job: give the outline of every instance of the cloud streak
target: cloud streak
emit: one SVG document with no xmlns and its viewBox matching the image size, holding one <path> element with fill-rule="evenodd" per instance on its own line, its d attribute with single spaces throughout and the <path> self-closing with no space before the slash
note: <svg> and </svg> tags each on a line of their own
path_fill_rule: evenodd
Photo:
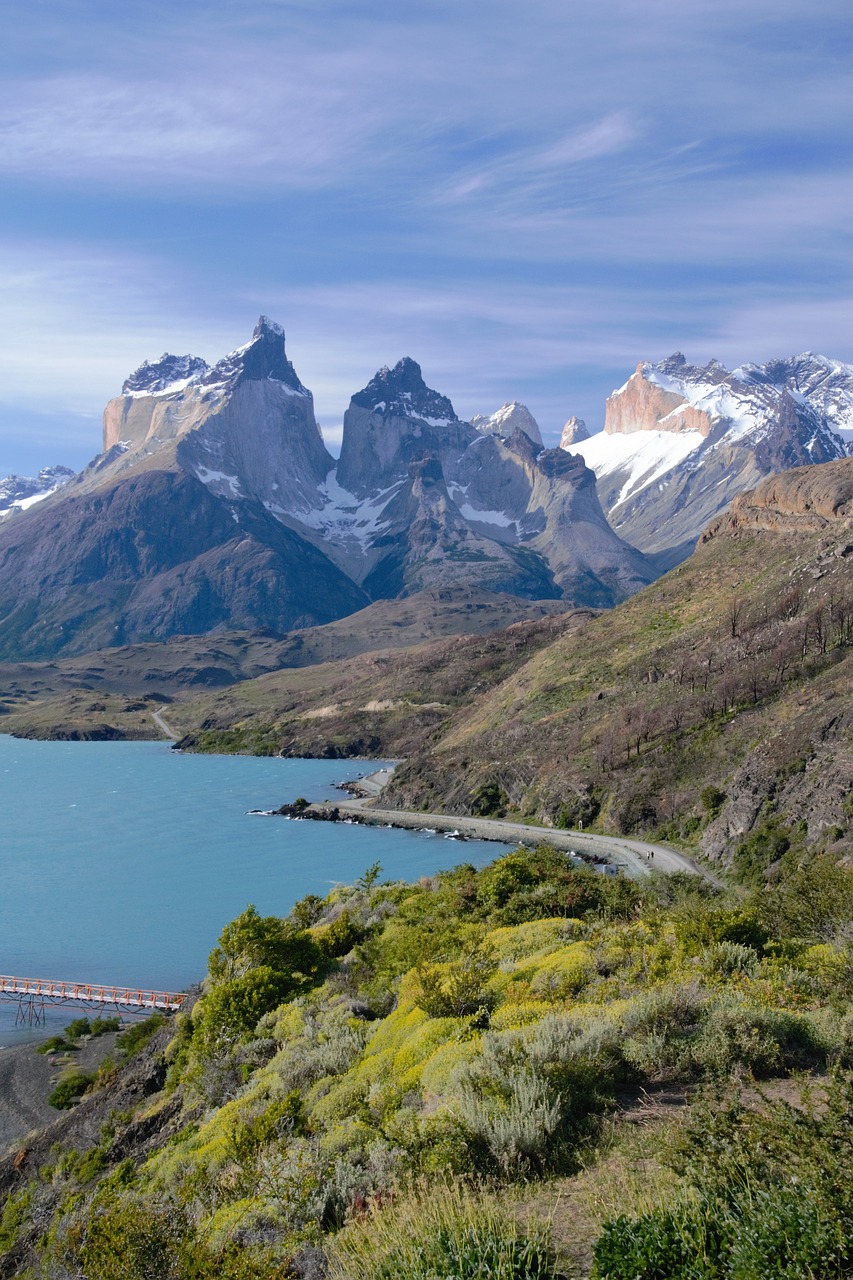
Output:
<svg viewBox="0 0 853 1280">
<path fill-rule="evenodd" d="M 600 422 L 604 397 L 636 362 L 681 347 L 691 358 L 758 359 L 810 346 L 853 360 L 844 309 L 853 289 L 848 226 L 853 194 L 853 147 L 847 135 L 852 96 L 844 44 L 853 22 L 842 0 L 771 0 L 601 1 L 595 8 L 556 0 L 476 0 L 391 7 L 382 0 L 260 0 L 256 3 L 145 0 L 124 9 L 96 0 L 83 8 L 56 0 L 47 41 L 35 9 L 9 26 L 0 57 L 0 167 L 5 195 L 0 214 L 0 398 L 36 427 L 42 410 L 91 424 L 132 367 L 167 348 L 215 357 L 243 340 L 261 309 L 283 320 L 297 369 L 315 392 L 321 420 L 333 430 L 353 392 L 383 363 L 411 353 L 464 415 L 495 407 L 504 398 L 526 399 L 552 435 L 570 411 Z"/>
</svg>

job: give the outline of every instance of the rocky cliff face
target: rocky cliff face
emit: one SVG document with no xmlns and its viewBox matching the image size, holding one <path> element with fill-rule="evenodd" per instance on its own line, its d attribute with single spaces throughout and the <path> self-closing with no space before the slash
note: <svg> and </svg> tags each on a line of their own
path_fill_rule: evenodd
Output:
<svg viewBox="0 0 853 1280">
<path fill-rule="evenodd" d="M 848 543 L 846 535 L 853 537 L 853 457 L 828 463 L 820 467 L 800 467 L 767 478 L 753 490 L 736 496 L 727 512 L 704 531 L 701 539 L 703 543 L 723 535 L 734 535 L 742 531 L 755 530 L 789 533 L 813 533 L 825 531 L 843 535 L 837 553 L 843 557 L 853 554 L 853 543 Z"/>
<path fill-rule="evenodd" d="M 144 364 L 125 382 L 121 396 L 108 403 L 104 416 L 104 453 L 87 489 L 152 466 L 177 468 L 196 476 L 214 493 L 226 499 L 253 498 L 285 513 L 318 507 L 317 488 L 333 465 L 315 420 L 311 393 L 303 386 L 285 352 L 285 335 L 282 328 L 262 315 L 250 341 L 211 367 L 198 357 L 165 355 L 155 364 Z"/>
<path fill-rule="evenodd" d="M 687 556 L 703 528 L 741 492 L 757 484 L 764 476 L 790 468 L 829 461 L 847 455 L 845 436 L 853 424 L 853 368 L 809 354 L 761 366 L 747 365 L 730 372 L 716 360 L 699 369 L 678 353 L 657 364 L 641 363 L 625 385 L 608 398 L 604 433 L 573 445 L 596 473 L 602 504 L 616 530 L 629 541 L 655 555 L 662 569 Z"/>
<path fill-rule="evenodd" d="M 705 438 L 711 431 L 711 416 L 707 409 L 693 406 L 674 380 L 661 381 L 655 366 L 642 362 L 623 387 L 613 393 L 606 402 L 605 432 L 609 434 L 620 433 L 627 434 L 642 430 L 697 431 Z M 724 371 L 712 361 L 705 372 L 706 377 L 713 378 Z"/>
</svg>

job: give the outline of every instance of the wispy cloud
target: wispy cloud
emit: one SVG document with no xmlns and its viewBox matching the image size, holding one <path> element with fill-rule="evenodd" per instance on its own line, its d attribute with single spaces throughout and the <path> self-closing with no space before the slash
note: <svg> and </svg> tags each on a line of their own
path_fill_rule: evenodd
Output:
<svg viewBox="0 0 853 1280">
<path fill-rule="evenodd" d="M 229 76 L 224 83 L 213 74 L 215 93 L 207 76 L 149 78 L 129 83 L 103 76 L 65 76 L 24 84 L 6 84 L 0 99 L 0 171 L 46 180 L 98 182 L 114 186 L 156 183 L 184 189 L 202 183 L 208 196 L 218 186 L 236 182 L 255 186 L 307 188 L 337 180 L 354 152 L 364 145 L 376 128 L 376 115 L 367 106 L 358 111 L 349 110 L 346 92 L 329 67 L 313 67 L 287 78 Z"/>
<path fill-rule="evenodd" d="M 519 183 L 525 183 L 525 197 L 528 202 L 534 197 L 530 184 L 535 181 L 537 189 L 550 179 L 558 178 L 569 168 L 614 155 L 628 148 L 637 138 L 639 131 L 637 124 L 631 121 L 623 111 L 607 115 L 595 122 L 570 131 L 545 147 L 525 148 L 507 151 L 500 159 L 453 180 L 444 193 L 446 199 L 463 199 L 500 185 L 517 189 Z"/>
<path fill-rule="evenodd" d="M 0 214 L 0 398 L 36 419 L 43 407 L 91 423 L 132 367 L 167 348 L 215 357 L 245 338 L 259 310 L 274 312 L 287 325 L 290 350 L 331 431 L 352 394 L 380 364 L 410 353 L 466 416 L 514 396 L 528 401 L 551 433 L 572 410 L 599 421 L 604 397 L 636 361 L 682 347 L 691 358 L 749 359 L 809 346 L 852 359 L 845 308 L 853 287 L 848 224 L 853 195 L 853 147 L 847 135 L 852 96 L 845 39 L 853 27 L 848 0 L 732 0 L 602 0 L 594 7 L 549 0 L 426 1 L 413 7 L 378 0 L 259 0 L 248 7 L 233 0 L 142 0 L 134 6 L 55 0 L 47 42 L 39 9 L 22 10 L 0 49 L 0 165 L 6 191 Z"/>
</svg>

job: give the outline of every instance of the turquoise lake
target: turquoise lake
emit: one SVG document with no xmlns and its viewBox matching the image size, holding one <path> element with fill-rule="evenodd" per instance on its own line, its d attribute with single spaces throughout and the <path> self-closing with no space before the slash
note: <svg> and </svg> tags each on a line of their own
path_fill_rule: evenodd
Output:
<svg viewBox="0 0 853 1280">
<path fill-rule="evenodd" d="M 0 859 L 0 973 L 17 976 L 104 982 L 179 990 L 199 979 L 222 926 L 252 902 L 262 914 L 285 914 L 296 900 L 308 893 L 326 894 L 336 883 L 352 881 L 375 861 L 381 862 L 383 878 L 415 878 L 466 860 L 481 865 L 500 854 L 500 844 L 451 841 L 441 835 L 248 815 L 247 810 L 274 808 L 301 795 L 314 801 L 339 795 L 334 784 L 376 770 L 381 762 L 294 760 L 182 755 L 159 743 L 91 743 L 33 742 L 0 736 L 0 793 L 2 808 Z M 33 1036 L 14 1029 L 15 1006 L 0 1004 L 0 1045 Z M 47 1035 L 57 1031 L 76 1014 L 60 1009 L 48 1013 Z"/>
</svg>

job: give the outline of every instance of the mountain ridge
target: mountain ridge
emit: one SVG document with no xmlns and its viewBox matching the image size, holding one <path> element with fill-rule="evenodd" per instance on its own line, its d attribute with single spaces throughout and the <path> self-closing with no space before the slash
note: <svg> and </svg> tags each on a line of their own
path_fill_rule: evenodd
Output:
<svg viewBox="0 0 853 1280">
<path fill-rule="evenodd" d="M 826 462 L 849 455 L 848 435 L 853 439 L 853 367 L 809 353 L 760 365 L 743 365 L 731 371 L 714 359 L 702 367 L 691 365 L 679 351 L 657 364 L 642 360 L 626 383 L 607 399 L 604 432 L 567 446 L 584 457 L 596 474 L 603 507 L 620 534 L 668 567 L 684 558 L 704 529 L 739 493 L 755 486 L 765 475 L 812 463 Z"/>
<path fill-rule="evenodd" d="M 336 463 L 322 441 L 311 397 L 286 354 L 284 328 L 261 315 L 250 341 L 210 366 L 199 357 L 165 355 L 136 369 L 104 411 L 104 451 L 59 494 L 45 499 L 39 519 L 23 511 L 0 535 L 0 654 L 8 658 L 80 653 L 87 646 L 164 638 L 179 631 L 266 627 L 279 631 L 320 623 L 363 607 L 370 601 L 451 586 L 599 606 L 613 604 L 653 578 L 656 567 L 612 532 L 600 508 L 592 475 L 579 460 L 546 449 L 517 427 L 520 420 L 537 436 L 535 420 L 517 404 L 486 429 L 460 420 L 448 399 L 426 385 L 419 365 L 409 357 L 381 370 L 352 399 L 345 417 L 341 457 Z M 162 509 L 168 502 L 186 503 L 184 514 Z M 197 538 L 205 513 L 208 546 Z M 130 526 L 109 525 L 110 511 Z M 92 539 L 112 548 L 105 558 Z M 126 500 L 111 498 L 130 484 Z"/>
</svg>

